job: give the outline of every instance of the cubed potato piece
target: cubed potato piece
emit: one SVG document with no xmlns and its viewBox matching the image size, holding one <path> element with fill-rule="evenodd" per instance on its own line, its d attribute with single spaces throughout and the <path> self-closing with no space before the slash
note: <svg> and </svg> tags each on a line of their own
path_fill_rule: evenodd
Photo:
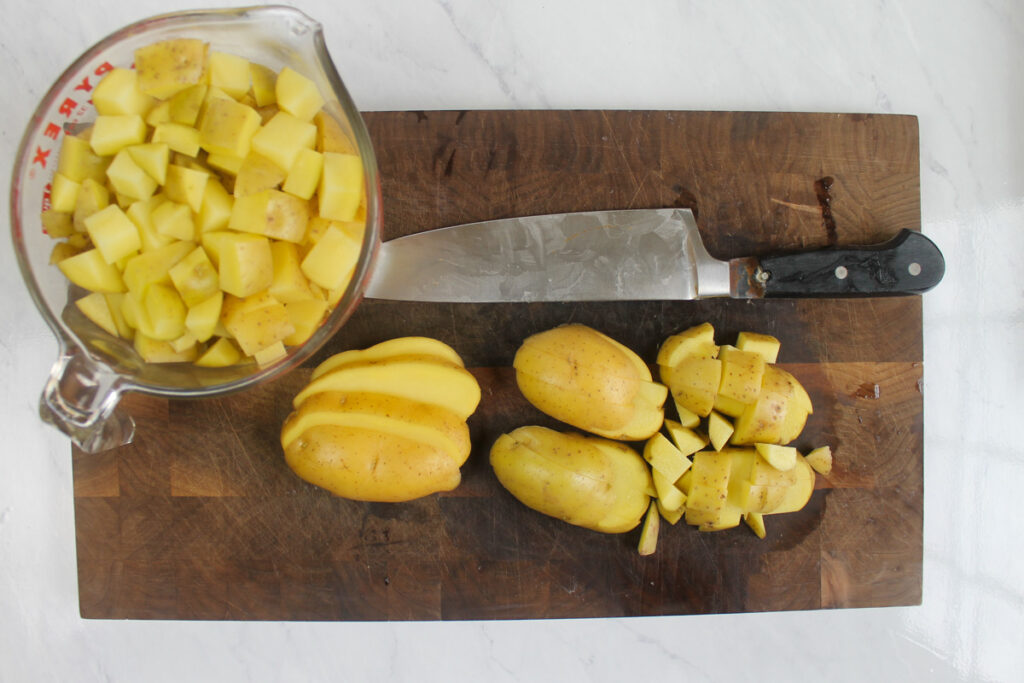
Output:
<svg viewBox="0 0 1024 683">
<path fill-rule="evenodd" d="M 270 244 L 273 262 L 273 280 L 269 288 L 269 293 L 282 303 L 286 304 L 314 298 L 307 279 L 301 271 L 297 245 L 293 243 L 284 241 L 275 241 Z"/>
<path fill-rule="evenodd" d="M 187 312 L 187 307 L 175 289 L 167 285 L 157 283 L 151 285 L 147 288 L 142 300 L 144 309 L 150 324 L 149 335 L 154 339 L 161 341 L 170 341 L 178 339 L 186 332 L 185 319 Z"/>
<path fill-rule="evenodd" d="M 154 142 L 136 145 L 125 148 L 133 160 L 146 174 L 160 185 L 165 185 L 170 153 L 170 148 L 167 143 Z"/>
<path fill-rule="evenodd" d="M 798 453 L 794 447 L 771 444 L 757 443 L 755 446 L 756 452 L 768 462 L 773 467 L 781 471 L 787 471 L 792 469 L 796 465 Z"/>
<path fill-rule="evenodd" d="M 195 365 L 206 367 L 225 367 L 233 365 L 239 362 L 242 357 L 240 352 L 236 346 L 228 339 L 223 337 L 218 339 L 201 355 L 195 361 Z"/>
<path fill-rule="evenodd" d="M 660 433 L 656 433 L 646 441 L 643 453 L 644 459 L 651 465 L 652 469 L 660 471 L 665 478 L 673 482 L 679 479 L 691 464 L 684 454 L 679 451 L 667 438 Z"/>
<path fill-rule="evenodd" d="M 273 281 L 273 263 L 269 240 L 264 236 L 242 233 L 206 233 L 206 235 L 220 235 L 217 246 L 217 255 L 221 289 L 225 292 L 241 298 L 247 297 L 267 289 Z M 247 356 L 252 354 L 243 346 Z"/>
<path fill-rule="evenodd" d="M 708 419 L 708 430 L 711 443 L 716 451 L 721 451 L 730 438 L 734 431 L 734 426 L 729 420 L 716 411 L 712 411 Z"/>
<path fill-rule="evenodd" d="M 141 240 L 138 229 L 119 207 L 115 205 L 110 205 L 85 219 L 85 224 L 90 238 L 107 263 L 114 264 L 141 249 Z"/>
<path fill-rule="evenodd" d="M 693 356 L 682 359 L 676 366 L 659 365 L 661 380 L 669 387 L 676 404 L 701 417 L 709 415 L 714 405 L 721 381 L 722 367 L 722 360 Z"/>
<path fill-rule="evenodd" d="M 103 293 L 117 331 L 116 335 L 124 339 L 131 340 L 134 335 L 134 330 L 127 322 L 123 314 L 123 310 L 122 303 L 126 293 Z"/>
<path fill-rule="evenodd" d="M 283 342 L 279 340 L 267 347 L 253 354 L 253 358 L 261 368 L 270 365 L 283 358 L 287 355 L 287 350 Z"/>
<path fill-rule="evenodd" d="M 173 122 L 170 113 L 170 108 L 171 100 L 158 101 L 156 105 L 151 108 L 147 113 L 144 118 L 148 126 L 155 128 L 158 124 Z"/>
<path fill-rule="evenodd" d="M 169 277 L 187 306 L 192 307 L 212 297 L 219 289 L 219 277 L 216 269 L 208 257 L 202 246 L 196 248 L 169 270 Z"/>
<path fill-rule="evenodd" d="M 60 269 L 71 282 L 90 291 L 108 293 L 125 292 L 125 284 L 118 269 L 105 260 L 98 249 L 93 248 L 62 260 L 57 264 Z"/>
<path fill-rule="evenodd" d="M 66 241 L 55 243 L 51 251 L 48 262 L 51 265 L 55 265 L 64 260 L 81 253 L 85 249 Z"/>
<path fill-rule="evenodd" d="M 758 538 L 763 539 L 766 537 L 766 530 L 762 513 L 752 512 L 748 512 L 743 515 L 744 520 L 748 526 L 755 534 Z"/>
<path fill-rule="evenodd" d="M 244 159 L 230 155 L 216 154 L 208 154 L 206 161 L 211 168 L 229 176 L 237 176 L 241 169 Z"/>
<path fill-rule="evenodd" d="M 676 510 L 668 510 L 660 500 L 661 499 L 656 499 L 658 510 L 662 518 L 670 524 L 675 525 L 683 516 L 685 512 L 685 494 L 681 494 L 683 502 Z"/>
<path fill-rule="evenodd" d="M 280 111 L 252 137 L 252 149 L 272 161 L 280 168 L 286 171 L 292 168 L 302 149 L 312 149 L 315 145 L 317 129 L 314 124 L 299 119 L 285 111 Z"/>
<path fill-rule="evenodd" d="M 233 54 L 211 51 L 208 58 L 208 80 L 210 85 L 221 89 L 236 99 L 243 97 L 250 90 L 250 65 L 248 60 Z"/>
<path fill-rule="evenodd" d="M 137 353 L 148 363 L 165 363 L 188 362 L 195 360 L 198 355 L 198 347 L 194 345 L 181 351 L 176 351 L 169 342 L 154 339 L 138 331 L 135 335 L 133 344 Z"/>
<path fill-rule="evenodd" d="M 638 553 L 642 556 L 648 556 L 653 554 L 656 550 L 657 543 L 660 527 L 660 517 L 656 503 L 652 501 L 648 508 L 642 528 L 640 538 L 638 545 Z"/>
<path fill-rule="evenodd" d="M 794 404 L 792 384 L 788 380 L 788 375 L 779 371 L 776 365 L 767 365 L 764 370 L 760 392 L 755 402 L 747 407 L 734 423 L 735 430 L 731 437 L 731 443 L 750 445 L 758 442 L 769 443 L 782 443 L 782 432 L 790 406 Z"/>
<path fill-rule="evenodd" d="M 200 342 L 204 342 L 212 337 L 220 319 L 224 294 L 219 289 L 206 299 L 190 306 L 185 319 L 186 329 Z"/>
<path fill-rule="evenodd" d="M 86 232 L 85 219 L 110 205 L 109 192 L 103 185 L 88 177 L 81 184 L 77 193 L 75 207 L 73 213 L 73 226 L 77 232 Z"/>
<path fill-rule="evenodd" d="M 45 232 L 50 238 L 57 239 L 67 237 L 74 233 L 74 229 L 71 214 L 56 210 L 52 208 L 45 211 L 40 216 L 42 225 Z"/>
<path fill-rule="evenodd" d="M 296 346 L 305 343 L 319 327 L 323 322 L 328 311 L 327 302 L 320 299 L 307 299 L 284 304 L 294 328 L 294 332 L 283 339 L 285 345 Z"/>
<path fill-rule="evenodd" d="M 154 98 L 142 92 L 138 87 L 137 72 L 131 69 L 115 68 L 104 76 L 97 85 L 92 94 L 92 100 L 98 115 L 139 115 L 144 116 L 155 104 Z"/>
<path fill-rule="evenodd" d="M 666 420 L 665 425 L 673 444 L 684 456 L 688 456 L 700 450 L 706 446 L 708 442 L 706 437 L 690 428 L 683 427 L 681 424 L 671 420 Z"/>
<path fill-rule="evenodd" d="M 137 255 L 128 260 L 124 268 L 124 283 L 137 299 L 141 300 L 149 286 L 156 283 L 170 285 L 171 281 L 169 274 L 170 269 L 189 254 L 196 246 L 194 242 L 182 241 L 174 241 L 164 246 Z"/>
<path fill-rule="evenodd" d="M 261 120 L 259 114 L 252 108 L 229 99 L 216 97 L 208 100 L 199 130 L 201 147 L 211 154 L 220 154 L 243 158 L 248 154 L 253 136 L 260 127 Z"/>
<path fill-rule="evenodd" d="M 105 180 L 105 169 L 110 161 L 94 153 L 88 140 L 77 136 L 65 135 L 61 145 L 57 169 L 58 173 L 77 183 L 81 183 L 88 178 L 101 183 Z"/>
<path fill-rule="evenodd" d="M 251 356 L 295 332 L 285 306 L 264 291 L 244 298 L 225 296 L 221 314 L 221 321 L 246 356 Z"/>
<path fill-rule="evenodd" d="M 719 349 L 714 340 L 714 327 L 709 323 L 703 323 L 671 336 L 660 347 L 656 362 L 663 366 L 675 366 L 685 358 L 693 358 L 712 359 L 717 358 Z"/>
<path fill-rule="evenodd" d="M 187 88 L 202 82 L 206 69 L 208 54 L 208 45 L 201 40 L 184 38 L 163 41 L 138 48 L 134 53 L 136 70 L 138 74 L 138 87 L 144 93 L 162 99 L 167 99 Z"/>
<path fill-rule="evenodd" d="M 713 409 L 721 414 L 736 418 L 740 417 L 750 406 L 733 399 L 720 394 L 715 397 L 713 404 Z"/>
<path fill-rule="evenodd" d="M 315 83 L 311 80 L 288 67 L 284 67 L 278 74 L 275 85 L 276 102 L 280 109 L 303 121 L 311 121 L 324 105 L 324 100 Z"/>
<path fill-rule="evenodd" d="M 91 292 L 91 293 L 75 301 L 75 305 L 88 319 L 113 336 L 118 336 L 118 328 L 114 321 L 111 311 L 104 294 L 99 292 Z"/>
<path fill-rule="evenodd" d="M 231 218 L 228 225 L 230 229 L 264 235 L 276 239 L 299 243 L 305 237 L 308 219 L 308 202 L 278 190 L 265 190 L 256 194 L 235 198 Z"/>
<path fill-rule="evenodd" d="M 173 151 L 191 157 L 196 157 L 200 149 L 200 135 L 198 130 L 193 127 L 173 122 L 159 123 L 155 128 L 151 139 L 152 143 L 164 143 Z"/>
<path fill-rule="evenodd" d="M 669 512 L 674 512 L 683 506 L 686 497 L 675 485 L 676 480 L 670 478 L 657 469 L 652 469 L 652 476 L 658 500 L 661 502 L 663 508 Z"/>
<path fill-rule="evenodd" d="M 286 171 L 272 160 L 253 149 L 241 163 L 237 170 L 233 194 L 236 199 L 260 193 L 265 190 L 275 189 L 286 179 Z"/>
<path fill-rule="evenodd" d="M 310 149 L 301 149 L 290 169 L 282 186 L 282 190 L 297 197 L 309 200 L 316 191 L 320 180 L 323 164 L 323 154 Z"/>
<path fill-rule="evenodd" d="M 194 128 L 207 93 L 208 85 L 204 83 L 200 83 L 188 87 L 174 95 L 169 101 L 168 115 L 171 122 Z"/>
<path fill-rule="evenodd" d="M 151 197 L 157 189 L 157 181 L 148 174 L 136 163 L 128 147 L 118 152 L 107 169 L 106 173 L 111 185 L 116 193 L 129 197 L 132 201 L 145 200 Z"/>
<path fill-rule="evenodd" d="M 779 340 L 772 336 L 764 334 L 743 331 L 738 334 L 737 339 L 736 347 L 741 350 L 757 353 L 763 358 L 765 363 L 771 364 L 776 363 L 781 344 Z"/>
<path fill-rule="evenodd" d="M 151 218 L 154 227 L 159 234 L 180 240 L 194 241 L 196 237 L 196 232 L 190 208 L 186 205 L 173 201 L 165 201 L 152 211 Z"/>
<path fill-rule="evenodd" d="M 210 178 L 210 173 L 172 163 L 168 165 L 166 182 L 163 191 L 167 198 L 176 202 L 187 204 L 190 209 L 198 213 L 201 208 L 206 185 Z"/>
<path fill-rule="evenodd" d="M 328 228 L 333 222 L 316 214 L 310 216 L 307 226 L 307 230 L 305 235 L 301 244 L 306 247 L 310 247 L 319 241 Z"/>
<path fill-rule="evenodd" d="M 275 89 L 276 85 L 277 73 L 272 69 L 261 64 L 254 63 L 250 63 L 251 92 L 257 106 L 261 108 L 276 104 L 276 94 Z"/>
<path fill-rule="evenodd" d="M 327 152 L 323 154 L 323 164 L 318 191 L 319 215 L 327 219 L 337 221 L 350 221 L 354 219 L 364 192 L 362 163 L 359 156 Z"/>
<path fill-rule="evenodd" d="M 806 462 L 817 472 L 826 476 L 831 473 L 833 461 L 831 450 L 829 446 L 824 446 L 811 450 L 805 457 Z"/>
<path fill-rule="evenodd" d="M 354 155 L 358 154 L 356 147 L 343 130 L 338 120 L 325 111 L 322 110 L 315 115 L 313 120 L 318 130 L 316 150 L 322 153 L 331 152 Z"/>
<path fill-rule="evenodd" d="M 719 357 L 722 362 L 722 376 L 719 391 L 719 395 L 746 405 L 754 403 L 760 393 L 765 366 L 764 358 L 760 354 L 748 351 L 743 351 L 727 345 L 720 348 Z"/>
<path fill-rule="evenodd" d="M 204 189 L 204 193 L 196 223 L 197 230 L 202 233 L 221 230 L 228 226 L 233 207 L 234 199 L 226 190 L 221 183 L 214 181 L 208 181 Z"/>
<path fill-rule="evenodd" d="M 125 147 L 145 142 L 148 130 L 145 122 L 141 116 L 135 115 L 102 115 L 97 117 L 93 127 L 90 139 L 90 145 L 94 153 L 101 156 L 112 156 Z"/>
<path fill-rule="evenodd" d="M 337 290 L 347 283 L 351 278 L 354 267 L 358 261 L 361 244 L 336 226 L 330 224 L 322 237 L 309 251 L 301 264 L 301 269 L 308 279 L 326 290 Z"/>
<path fill-rule="evenodd" d="M 728 483 L 731 471 L 731 460 L 728 452 L 701 451 L 693 455 L 692 478 L 686 504 L 688 510 L 706 511 L 715 514 L 721 511 L 725 506 L 728 493 Z M 690 517 L 686 519 L 690 524 Z"/>
<path fill-rule="evenodd" d="M 158 194 L 145 201 L 134 202 L 125 212 L 128 217 L 138 228 L 142 244 L 142 251 L 147 252 L 165 246 L 171 242 L 173 238 L 157 232 L 152 220 L 152 212 L 167 199 L 162 195 Z"/>
<path fill-rule="evenodd" d="M 70 213 L 74 210 L 76 203 L 78 194 L 81 184 L 72 180 L 66 176 L 58 172 L 54 176 L 51 186 L 50 197 L 51 207 L 54 211 Z"/>
</svg>

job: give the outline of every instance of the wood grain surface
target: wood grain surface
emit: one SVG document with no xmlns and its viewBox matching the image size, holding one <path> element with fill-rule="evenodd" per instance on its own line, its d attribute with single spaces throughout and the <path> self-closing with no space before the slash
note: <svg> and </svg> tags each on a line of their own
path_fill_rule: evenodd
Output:
<svg viewBox="0 0 1024 683">
<path fill-rule="evenodd" d="M 631 616 L 920 604 L 921 596 L 923 468 L 921 306 L 918 297 L 873 299 L 532 304 L 421 304 L 365 300 L 345 328 L 304 368 L 244 394 L 200 402 L 130 396 L 123 401 L 138 423 L 136 443 L 98 456 L 74 451 L 74 486 L 81 615 L 89 619 L 432 620 Z M 920 228 L 918 127 L 915 117 L 824 114 L 595 111 L 467 111 L 366 113 L 383 181 L 385 239 L 442 226 L 519 215 L 616 208 L 693 207 L 710 252 L 722 258 L 884 240 L 903 228 Z M 556 521 L 523 507 L 497 484 L 486 458 L 495 436 L 522 424 L 558 425 L 528 405 L 516 389 L 510 360 L 524 336 L 570 321 L 591 325 L 630 346 L 652 363 L 663 338 L 690 325 L 710 320 L 726 344 L 742 329 L 771 333 L 782 339 L 780 362 L 806 385 L 816 408 L 796 446 L 832 445 L 836 464 L 802 512 L 767 517 L 768 537 L 760 541 L 744 527 L 705 535 L 683 524 L 663 526 L 656 555 L 642 559 L 635 550 L 639 531 L 607 536 Z M 404 335 L 431 335 L 454 346 L 483 386 L 483 402 L 469 422 L 474 446 L 458 490 L 404 504 L 369 504 L 338 499 L 297 479 L 285 465 L 278 441 L 280 425 L 313 365 L 333 353 Z"/>
</svg>

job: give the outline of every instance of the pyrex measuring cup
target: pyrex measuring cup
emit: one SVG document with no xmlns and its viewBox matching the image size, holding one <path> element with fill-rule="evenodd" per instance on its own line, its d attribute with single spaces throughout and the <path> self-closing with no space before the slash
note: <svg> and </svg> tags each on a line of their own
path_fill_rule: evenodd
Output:
<svg viewBox="0 0 1024 683">
<path fill-rule="evenodd" d="M 33 299 L 58 340 L 59 357 L 41 394 L 40 417 L 66 434 L 84 451 L 97 452 L 131 442 L 135 429 L 131 417 L 115 410 L 122 394 L 130 391 L 175 398 L 202 398 L 234 392 L 268 380 L 302 363 L 327 341 L 349 317 L 362 296 L 380 241 L 380 189 L 375 158 L 364 123 L 333 65 L 325 45 L 321 26 L 303 13 L 289 7 L 268 7 L 182 12 L 154 17 L 125 27 L 90 48 L 62 74 L 37 107 L 19 148 L 11 186 L 11 223 L 13 242 L 20 269 Z M 185 363 L 161 364 L 144 362 L 129 342 L 112 338 L 87 321 L 72 302 L 86 293 L 71 284 L 49 259 L 54 242 L 43 231 L 39 213 L 48 206 L 49 192 L 64 132 L 96 118 L 89 94 L 103 75 L 114 67 L 131 67 L 135 48 L 161 40 L 179 37 L 197 38 L 209 42 L 211 49 L 235 54 L 277 70 L 288 66 L 314 80 L 327 102 L 325 106 L 351 138 L 361 156 L 367 192 L 365 237 L 351 282 L 330 315 L 305 344 L 291 349 L 286 357 L 264 368 L 251 363 L 222 368 L 204 368 Z"/>
</svg>

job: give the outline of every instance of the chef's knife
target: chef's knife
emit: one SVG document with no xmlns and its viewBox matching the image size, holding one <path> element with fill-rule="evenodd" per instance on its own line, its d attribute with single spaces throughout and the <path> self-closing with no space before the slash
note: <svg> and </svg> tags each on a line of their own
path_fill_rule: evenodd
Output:
<svg viewBox="0 0 1024 683">
<path fill-rule="evenodd" d="M 666 300 L 732 296 L 736 298 L 787 297 L 856 297 L 920 294 L 934 287 L 944 275 L 944 260 L 938 248 L 920 233 L 905 229 L 886 243 L 861 247 L 847 247 L 723 261 L 712 258 L 704 246 L 691 210 L 675 209 L 599 211 L 502 219 L 442 228 L 403 237 L 383 243 L 366 295 L 371 298 L 431 302 L 488 302 Z"/>
</svg>

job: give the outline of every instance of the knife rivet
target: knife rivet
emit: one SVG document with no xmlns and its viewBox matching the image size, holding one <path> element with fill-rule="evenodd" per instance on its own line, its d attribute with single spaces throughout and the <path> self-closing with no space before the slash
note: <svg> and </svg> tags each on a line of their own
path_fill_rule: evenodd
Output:
<svg viewBox="0 0 1024 683">
<path fill-rule="evenodd" d="M 920 264 L 916 262 L 911 262 L 908 267 L 908 271 L 911 276 L 917 276 L 921 273 L 922 269 Z"/>
<path fill-rule="evenodd" d="M 755 279 L 758 283 L 765 284 L 770 278 L 772 274 L 768 271 L 758 269 L 755 275 Z"/>
<path fill-rule="evenodd" d="M 848 275 L 848 271 L 846 267 L 840 265 L 834 270 L 835 277 L 841 280 L 845 279 Z"/>
</svg>

